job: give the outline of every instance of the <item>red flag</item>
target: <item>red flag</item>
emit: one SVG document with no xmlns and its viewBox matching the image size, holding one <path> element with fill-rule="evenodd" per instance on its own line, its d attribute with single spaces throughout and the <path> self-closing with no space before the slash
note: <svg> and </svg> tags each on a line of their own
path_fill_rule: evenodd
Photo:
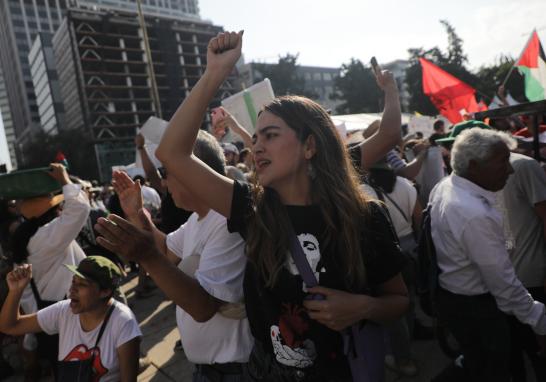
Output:
<svg viewBox="0 0 546 382">
<path fill-rule="evenodd" d="M 488 109 L 488 108 L 486 104 L 483 100 L 480 100 L 480 103 L 479 101 L 477 105 L 478 107 L 478 111 L 480 112 L 489 110 Z"/>
<path fill-rule="evenodd" d="M 478 112 L 480 108 L 477 103 L 474 95 L 475 89 L 423 58 L 419 58 L 422 69 L 422 80 L 424 93 L 429 96 L 431 101 L 442 115 L 446 117 L 452 123 L 462 122 L 464 114 Z"/>
</svg>

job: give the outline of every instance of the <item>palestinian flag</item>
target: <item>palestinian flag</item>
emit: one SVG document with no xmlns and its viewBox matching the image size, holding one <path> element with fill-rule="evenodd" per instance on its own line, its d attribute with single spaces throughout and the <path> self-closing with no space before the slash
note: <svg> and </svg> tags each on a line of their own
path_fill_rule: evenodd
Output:
<svg viewBox="0 0 546 382">
<path fill-rule="evenodd" d="M 63 152 L 59 150 L 56 155 L 55 160 L 56 164 L 57 163 L 63 164 L 68 170 L 69 166 L 68 162 Z"/>
<path fill-rule="evenodd" d="M 546 58 L 537 33 L 536 29 L 532 34 L 530 39 L 521 56 L 517 62 L 516 66 L 521 74 L 524 78 L 525 97 L 531 102 L 538 101 L 546 99 Z"/>
</svg>

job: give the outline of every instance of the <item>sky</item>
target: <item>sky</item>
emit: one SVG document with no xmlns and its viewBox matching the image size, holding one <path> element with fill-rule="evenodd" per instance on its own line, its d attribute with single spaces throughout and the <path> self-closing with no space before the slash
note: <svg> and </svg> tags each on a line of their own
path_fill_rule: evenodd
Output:
<svg viewBox="0 0 546 382">
<path fill-rule="evenodd" d="M 199 0 L 200 16 L 228 30 L 245 30 L 243 52 L 246 61 L 276 62 L 279 56 L 287 53 L 299 54 L 298 63 L 303 65 L 339 67 L 354 57 L 366 63 L 375 55 L 380 63 L 408 58 L 407 49 L 414 47 L 430 48 L 437 46 L 444 50 L 447 46 L 447 36 L 439 20 L 444 19 L 449 21 L 463 40 L 463 48 L 468 57 L 468 67 L 472 70 L 493 63 L 503 53 L 517 58 L 523 49 L 532 30 L 537 28 L 541 42 L 546 43 L 546 0 L 381 0 L 268 0 Z M 8 155 L 3 139 L 3 126 L 0 118 L 0 163 L 5 162 Z"/>
<path fill-rule="evenodd" d="M 380 63 L 408 58 L 407 49 L 414 47 L 431 48 L 438 45 L 444 51 L 447 47 L 447 35 L 439 20 L 444 19 L 449 21 L 463 40 L 463 48 L 469 59 L 468 65 L 471 70 L 494 63 L 501 53 L 519 57 L 533 29 L 537 29 L 541 41 L 546 45 L 546 0 L 409 0 L 385 0 L 381 1 L 359 0 L 228 0 L 199 0 L 200 16 L 228 30 L 245 30 L 243 52 L 246 61 L 277 62 L 279 55 L 299 54 L 298 63 L 303 65 L 339 67 L 354 57 L 366 63 L 375 55 Z"/>
</svg>

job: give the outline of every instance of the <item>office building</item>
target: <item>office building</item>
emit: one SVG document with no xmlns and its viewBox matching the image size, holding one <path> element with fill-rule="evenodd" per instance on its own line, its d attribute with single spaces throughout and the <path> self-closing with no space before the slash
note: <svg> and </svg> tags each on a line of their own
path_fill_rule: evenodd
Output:
<svg viewBox="0 0 546 382">
<path fill-rule="evenodd" d="M 335 68 L 308 66 L 297 66 L 296 69 L 297 76 L 305 81 L 304 86 L 304 90 L 314 95 L 312 98 L 326 109 L 334 111 L 341 101 L 331 99 L 334 89 L 335 78 L 340 75 L 340 68 Z M 269 66 L 273 66 L 277 64 L 257 64 L 252 62 L 247 64 L 243 64 L 239 66 L 240 81 L 247 87 L 259 81 L 263 80 L 263 75 L 260 71 L 259 67 L 264 65 Z M 272 83 L 273 90 L 275 91 L 275 83 Z"/>
<path fill-rule="evenodd" d="M 55 135 L 61 130 L 65 128 L 65 120 L 64 109 L 53 51 L 52 40 L 52 35 L 46 32 L 42 32 L 37 34 L 36 38 L 30 51 L 28 59 L 37 103 L 40 122 L 40 127 L 45 133 Z"/>
<path fill-rule="evenodd" d="M 208 41 L 223 29 L 205 21 L 167 18 L 146 16 L 146 26 L 161 109 L 156 108 L 153 95 L 154 91 L 143 39 L 143 33 L 135 13 L 130 11 L 81 9 L 69 9 L 65 19 L 52 40 L 68 129 L 80 129 L 91 136 L 95 149 L 98 170 L 101 181 L 111 178 L 111 166 L 132 163 L 135 158 L 133 139 L 136 131 L 152 114 L 167 120 L 173 115 L 180 103 L 204 72 Z M 223 85 L 218 95 L 225 96 L 235 92 L 232 78 Z"/>
</svg>

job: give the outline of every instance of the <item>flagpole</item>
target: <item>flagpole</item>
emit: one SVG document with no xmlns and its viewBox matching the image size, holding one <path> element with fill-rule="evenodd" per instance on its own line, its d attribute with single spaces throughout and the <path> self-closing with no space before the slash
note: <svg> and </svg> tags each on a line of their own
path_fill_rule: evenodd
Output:
<svg viewBox="0 0 546 382">
<path fill-rule="evenodd" d="M 508 74 L 505 78 L 501 85 L 501 86 L 505 86 L 506 83 L 513 71 L 516 67 L 517 62 L 519 62 L 522 56 L 530 42 L 533 36 L 536 32 L 536 27 L 532 32 L 530 36 L 520 54 L 517 60 L 515 60 Z"/>
</svg>

